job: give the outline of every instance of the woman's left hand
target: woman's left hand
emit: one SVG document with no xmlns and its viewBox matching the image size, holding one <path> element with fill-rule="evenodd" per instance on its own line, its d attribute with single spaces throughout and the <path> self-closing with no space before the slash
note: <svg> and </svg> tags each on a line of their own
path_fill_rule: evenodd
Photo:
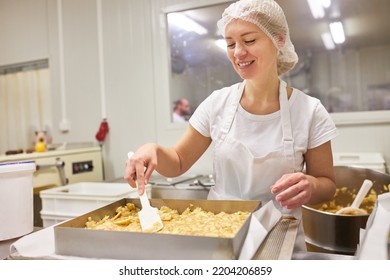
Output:
<svg viewBox="0 0 390 280">
<path fill-rule="evenodd" d="M 297 208 L 308 202 L 312 196 L 313 186 L 312 182 L 309 180 L 309 176 L 301 172 L 297 172 L 283 175 L 279 180 L 278 179 L 272 187 L 271 185 L 271 192 L 276 195 L 275 199 L 284 207 L 288 209 L 292 209 Z"/>
</svg>

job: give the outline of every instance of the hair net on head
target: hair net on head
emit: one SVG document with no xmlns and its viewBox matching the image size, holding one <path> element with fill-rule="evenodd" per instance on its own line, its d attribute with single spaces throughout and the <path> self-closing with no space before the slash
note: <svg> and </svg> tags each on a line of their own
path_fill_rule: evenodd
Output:
<svg viewBox="0 0 390 280">
<path fill-rule="evenodd" d="M 232 4 L 226 8 L 217 24 L 220 32 L 225 38 L 225 28 L 233 19 L 240 19 L 257 25 L 273 42 L 279 51 L 277 62 L 278 74 L 280 75 L 287 72 L 293 68 L 298 61 L 298 57 L 295 51 L 295 49 L 290 39 L 289 30 L 284 13 L 280 6 L 273 0 L 241 0 Z"/>
</svg>

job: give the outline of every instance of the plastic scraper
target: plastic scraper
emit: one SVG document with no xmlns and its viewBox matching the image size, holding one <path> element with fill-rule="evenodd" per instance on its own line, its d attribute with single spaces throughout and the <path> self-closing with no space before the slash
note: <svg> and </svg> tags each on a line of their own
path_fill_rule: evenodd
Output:
<svg viewBox="0 0 390 280">
<path fill-rule="evenodd" d="M 145 189 L 143 194 L 139 196 L 142 208 L 138 213 L 142 230 L 142 231 L 147 232 L 156 232 L 162 229 L 163 228 L 163 224 L 157 208 L 152 207 L 147 196 L 146 189 Z M 133 156 L 134 152 L 130 152 L 129 151 L 128 156 L 129 159 Z M 138 184 L 136 178 L 135 181 L 138 190 Z"/>
</svg>

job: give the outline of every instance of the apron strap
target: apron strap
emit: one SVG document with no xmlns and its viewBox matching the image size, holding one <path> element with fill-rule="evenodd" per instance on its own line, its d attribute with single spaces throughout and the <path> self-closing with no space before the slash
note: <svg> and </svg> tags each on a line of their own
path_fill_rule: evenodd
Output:
<svg viewBox="0 0 390 280">
<path fill-rule="evenodd" d="M 295 160 L 294 141 L 292 131 L 291 119 L 290 114 L 288 99 L 287 91 L 286 89 L 287 85 L 284 81 L 280 79 L 279 96 L 280 103 L 281 119 L 282 125 L 283 143 L 284 153 L 286 157 L 291 163 L 291 168 L 292 172 L 295 172 Z"/>
<path fill-rule="evenodd" d="M 231 127 L 233 122 L 234 117 L 239 105 L 240 100 L 242 96 L 245 85 L 245 81 L 237 85 L 238 89 L 236 90 L 233 89 L 232 92 L 235 95 L 231 97 L 233 100 L 228 103 L 227 113 L 219 133 L 218 141 L 217 145 L 219 145 L 224 141 L 226 136 L 230 130 Z"/>
</svg>

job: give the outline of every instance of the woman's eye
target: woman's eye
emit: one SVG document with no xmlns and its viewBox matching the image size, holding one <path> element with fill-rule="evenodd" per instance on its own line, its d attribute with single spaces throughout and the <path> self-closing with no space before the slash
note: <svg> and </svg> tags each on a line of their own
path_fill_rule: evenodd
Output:
<svg viewBox="0 0 390 280">
<path fill-rule="evenodd" d="M 234 43 L 227 43 L 227 48 L 232 48 L 236 45 Z"/>
<path fill-rule="evenodd" d="M 247 44 L 251 44 L 255 42 L 254 38 L 253 40 L 246 40 L 245 43 Z"/>
</svg>

